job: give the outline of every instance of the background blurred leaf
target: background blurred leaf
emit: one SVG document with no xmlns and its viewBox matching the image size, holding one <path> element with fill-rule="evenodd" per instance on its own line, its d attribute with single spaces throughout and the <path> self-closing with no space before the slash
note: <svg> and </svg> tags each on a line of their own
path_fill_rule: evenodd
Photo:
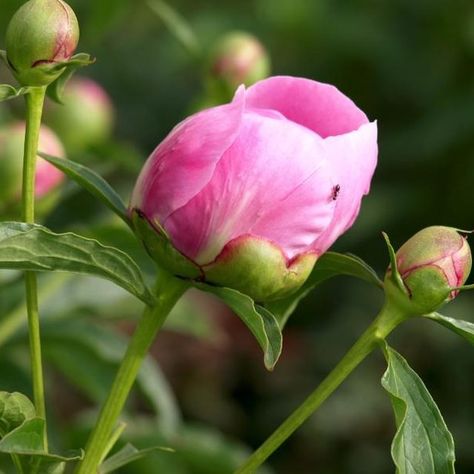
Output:
<svg viewBox="0 0 474 474">
<path fill-rule="evenodd" d="M 109 474 L 122 467 L 133 462 L 141 459 L 159 451 L 164 451 L 173 452 L 169 448 L 159 447 L 155 447 L 139 450 L 131 444 L 126 444 L 123 448 L 104 461 L 99 469 L 99 474 Z"/>
<path fill-rule="evenodd" d="M 114 329 L 83 321 L 63 321 L 44 325 L 43 331 L 44 347 L 45 356 L 69 381 L 99 405 L 103 402 L 110 388 L 118 366 L 126 350 L 127 340 Z M 149 402 L 161 431 L 170 434 L 175 432 L 180 422 L 180 412 L 172 390 L 160 370 L 157 364 L 152 358 L 148 357 L 145 361 L 139 373 L 137 380 L 137 386 Z"/>
<path fill-rule="evenodd" d="M 382 384 L 385 389 L 390 394 L 395 415 L 397 431 L 392 444 L 392 456 L 399 474 L 454 474 L 454 467 L 455 455 L 453 438 L 446 425 L 438 408 L 421 379 L 409 366 L 405 359 L 393 349 L 387 346 L 385 350 L 388 367 L 382 379 Z"/>
</svg>

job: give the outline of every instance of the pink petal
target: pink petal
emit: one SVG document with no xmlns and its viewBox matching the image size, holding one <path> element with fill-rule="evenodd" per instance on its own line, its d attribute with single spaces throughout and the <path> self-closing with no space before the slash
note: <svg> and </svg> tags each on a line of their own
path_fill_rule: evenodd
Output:
<svg viewBox="0 0 474 474">
<path fill-rule="evenodd" d="M 131 208 L 139 208 L 150 220 L 157 219 L 162 222 L 174 211 L 184 205 L 198 193 L 206 185 L 213 175 L 216 165 L 224 153 L 232 144 L 238 135 L 243 112 L 245 96 L 244 88 L 242 86 L 237 92 L 232 103 L 208 109 L 193 115 L 176 126 L 160 145 L 153 152 L 143 168 L 136 185 L 131 201 Z"/>
<path fill-rule="evenodd" d="M 359 130 L 342 136 L 330 137 L 324 140 L 328 161 L 339 190 L 337 194 L 335 213 L 332 221 L 324 233 L 315 241 L 314 246 L 317 253 L 322 253 L 328 249 L 340 235 L 346 231 L 354 222 L 359 212 L 362 197 L 369 192 L 370 184 L 377 162 L 377 124 L 373 122 L 362 126 Z"/>
<path fill-rule="evenodd" d="M 284 76 L 276 76 L 258 82 L 247 90 L 247 106 L 251 107 L 277 110 L 290 120 L 300 124 L 314 131 L 322 137 L 336 136 L 357 130 L 362 125 L 368 122 L 366 115 L 347 97 L 334 86 L 307 79 Z"/>
<path fill-rule="evenodd" d="M 199 264 L 207 264 L 216 258 L 227 243 L 241 235 L 250 234 L 269 239 L 278 245 L 289 259 L 309 249 L 312 243 L 331 222 L 335 205 L 332 197 L 333 181 L 330 168 L 325 158 L 323 140 L 308 129 L 278 116 L 247 111 L 244 116 L 239 137 L 224 155 L 216 167 L 213 177 L 204 189 L 184 206 L 173 213 L 164 224 L 176 247 Z"/>
</svg>

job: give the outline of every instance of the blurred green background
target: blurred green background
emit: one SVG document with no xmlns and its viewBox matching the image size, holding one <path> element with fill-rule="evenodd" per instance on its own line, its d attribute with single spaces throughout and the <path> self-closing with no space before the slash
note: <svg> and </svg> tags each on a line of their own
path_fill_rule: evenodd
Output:
<svg viewBox="0 0 474 474">
<path fill-rule="evenodd" d="M 90 152 L 92 162 L 128 197 L 141 162 L 176 123 L 184 118 L 203 92 L 206 54 L 222 34 L 236 29 L 253 33 L 264 43 L 271 57 L 273 74 L 302 76 L 334 84 L 357 103 L 379 126 L 379 163 L 370 194 L 364 201 L 358 223 L 335 245 L 334 250 L 356 253 L 383 274 L 388 260 L 380 231 L 387 231 L 396 247 L 421 228 L 436 223 L 471 230 L 474 224 L 474 4 L 469 0 L 343 0 L 178 0 L 171 4 L 189 23 L 199 43 L 200 54 L 191 55 L 143 0 L 71 1 L 83 30 L 79 49 L 97 56 L 97 63 L 81 73 L 97 80 L 109 92 L 116 109 L 115 143 Z M 185 421 L 181 439 L 184 447 L 180 455 L 161 454 L 120 472 L 182 474 L 225 474 L 246 449 L 255 448 L 323 378 L 377 313 L 383 298 L 377 290 L 350 278 L 338 278 L 317 289 L 296 311 L 285 330 L 284 354 L 274 373 L 266 373 L 257 346 L 240 321 L 223 308 L 205 300 L 182 309 L 174 326 L 160 336 L 154 352 L 176 396 Z M 385 365 L 380 353 L 370 357 L 317 414 L 270 459 L 269 466 L 277 474 L 310 473 L 384 474 L 394 472 L 389 452 L 394 426 L 389 401 L 379 383 Z M 71 287 L 66 306 L 59 296 L 46 307 L 67 321 L 60 336 L 52 323 L 47 347 L 50 411 L 57 420 L 57 445 L 68 448 L 80 445 L 96 400 L 102 399 L 115 365 L 106 359 L 103 372 L 90 373 L 96 365 L 94 355 L 81 376 L 80 365 L 65 361 L 65 351 L 73 360 L 74 345 L 66 335 L 79 331 L 74 325 L 80 321 L 63 315 L 72 311 L 71 295 L 77 295 L 74 313 L 101 326 L 130 330 L 129 318 L 138 316 L 139 308 L 116 303 L 125 295 L 82 279 Z M 428 321 L 409 321 L 390 340 L 421 375 L 441 409 L 457 443 L 457 473 L 474 473 L 474 350 L 466 342 Z M 110 219 L 109 213 L 73 187 L 46 221 L 54 230 L 74 229 L 128 249 L 142 261 L 151 264 L 129 235 Z M 19 330 L 0 353 L 0 389 L 29 391 L 24 358 L 25 333 Z M 132 400 L 129 438 L 145 446 L 154 435 L 159 440 L 162 427 L 150 426 L 150 407 L 138 396 Z M 474 321 L 474 295 L 464 294 L 443 312 Z M 0 0 L 0 49 L 8 19 L 22 1 Z M 21 116 L 21 101 L 0 106 L 0 117 Z M 3 66 L 0 73 L 2 83 L 10 79 Z M 99 309 L 92 300 L 109 297 Z M 210 304 L 212 317 L 204 317 Z M 85 377 L 83 386 L 75 379 Z"/>
</svg>

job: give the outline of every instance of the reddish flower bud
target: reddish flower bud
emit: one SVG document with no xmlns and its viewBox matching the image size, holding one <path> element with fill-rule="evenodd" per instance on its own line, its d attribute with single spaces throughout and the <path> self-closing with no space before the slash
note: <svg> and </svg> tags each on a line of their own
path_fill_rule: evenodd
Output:
<svg viewBox="0 0 474 474">
<path fill-rule="evenodd" d="M 212 77 L 222 82 L 230 91 L 234 91 L 236 87 L 242 84 L 249 86 L 267 77 L 270 73 L 270 59 L 265 49 L 258 39 L 252 35 L 244 32 L 233 32 L 224 36 L 218 41 L 217 46 L 211 56 L 211 61 L 210 72 Z"/>
<path fill-rule="evenodd" d="M 17 122 L 6 127 L 0 131 L 0 207 L 3 208 L 9 205 L 18 203 L 21 195 L 23 156 L 25 125 L 23 122 Z M 64 180 L 64 175 L 52 165 L 38 156 L 36 175 L 36 197 L 41 198 L 45 197 L 51 193 Z M 53 132 L 45 126 L 41 127 L 39 142 L 39 150 L 52 155 L 60 157 L 64 157 L 64 150 L 62 144 Z"/>
<path fill-rule="evenodd" d="M 69 152 L 78 152 L 104 143 L 109 137 L 113 128 L 114 116 L 114 110 L 111 100 L 105 90 L 96 82 L 90 79 L 82 77 L 75 77 L 68 82 L 63 97 L 63 104 L 49 103 L 45 115 L 46 123 L 51 126 L 59 136 Z"/>
<path fill-rule="evenodd" d="M 458 294 L 457 288 L 463 285 L 467 279 L 471 270 L 472 260 L 471 252 L 467 239 L 454 228 L 439 226 L 432 226 L 422 230 L 409 239 L 396 253 L 397 268 L 407 292 L 405 304 L 412 314 L 425 314 L 435 311 L 443 304 L 452 299 Z M 391 269 L 386 273 L 391 276 Z"/>
<path fill-rule="evenodd" d="M 76 48 L 79 38 L 79 28 L 77 19 L 74 12 L 68 4 L 61 0 L 29 0 L 15 14 L 10 21 L 6 34 L 6 41 L 7 59 L 17 79 L 22 85 L 31 86 L 42 86 L 50 84 L 61 74 L 62 70 L 53 69 L 57 63 L 69 60 Z"/>
</svg>

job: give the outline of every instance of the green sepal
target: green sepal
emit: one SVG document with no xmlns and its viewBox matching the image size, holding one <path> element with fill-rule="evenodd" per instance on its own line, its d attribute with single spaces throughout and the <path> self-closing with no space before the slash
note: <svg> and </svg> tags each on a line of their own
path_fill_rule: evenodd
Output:
<svg viewBox="0 0 474 474">
<path fill-rule="evenodd" d="M 24 87 L 16 88 L 8 84 L 0 84 L 0 102 L 10 100 L 29 93 L 31 88 L 26 86 Z"/>
<path fill-rule="evenodd" d="M 389 277 L 395 286 L 403 293 L 408 294 L 408 292 L 403 282 L 403 280 L 398 270 L 396 255 L 395 251 L 391 243 L 388 235 L 384 232 L 382 232 L 387 248 L 389 255 L 390 262 L 390 266 Z"/>
<path fill-rule="evenodd" d="M 158 446 L 139 450 L 134 446 L 132 444 L 128 443 L 120 450 L 103 462 L 100 467 L 98 473 L 101 474 L 108 474 L 116 471 L 116 470 L 133 462 L 139 460 L 159 451 L 170 453 L 174 453 L 174 450 L 170 448 Z"/>
<path fill-rule="evenodd" d="M 394 412 L 397 429 L 391 448 L 392 457 L 397 469 L 397 474 L 454 474 L 455 451 L 453 438 L 447 427 L 437 406 L 420 377 L 410 367 L 405 359 L 386 344 L 383 347 L 388 367 L 382 379 L 382 385 L 390 395 Z"/>
<path fill-rule="evenodd" d="M 254 300 L 260 303 L 285 297 L 294 293 L 305 283 L 314 266 L 318 256 L 314 253 L 308 253 L 300 256 L 288 263 L 281 249 L 271 241 L 249 235 L 246 235 L 233 240 L 226 245 L 215 261 L 202 267 L 207 281 L 224 287 L 233 288 L 240 292 L 248 295 Z"/>
<path fill-rule="evenodd" d="M 47 87 L 47 94 L 51 99 L 60 104 L 63 104 L 64 90 L 68 82 L 76 71 L 78 69 L 95 63 L 96 59 L 86 53 L 78 53 L 70 58 L 68 61 L 61 62 L 54 65 L 53 70 L 59 70 L 63 69 L 63 72 Z"/>
<path fill-rule="evenodd" d="M 255 303 L 249 296 L 234 289 L 214 286 L 202 283 L 194 282 L 194 286 L 200 290 L 214 294 L 225 303 L 235 312 L 251 331 L 264 353 L 264 359 L 265 367 L 269 370 L 273 370 L 282 352 L 282 334 L 278 322 L 272 313 L 267 309 Z"/>
<path fill-rule="evenodd" d="M 200 268 L 189 259 L 178 251 L 172 244 L 168 235 L 158 222 L 154 222 L 152 226 L 148 220 L 135 209 L 130 213 L 134 231 L 144 244 L 146 250 L 155 262 L 174 275 L 191 279 L 198 279 L 202 278 L 202 273 Z"/>
<path fill-rule="evenodd" d="M 452 318 L 448 317 L 436 312 L 424 315 L 425 318 L 430 319 L 438 323 L 464 338 L 469 342 L 474 345 L 474 323 L 467 321 Z"/>
</svg>

